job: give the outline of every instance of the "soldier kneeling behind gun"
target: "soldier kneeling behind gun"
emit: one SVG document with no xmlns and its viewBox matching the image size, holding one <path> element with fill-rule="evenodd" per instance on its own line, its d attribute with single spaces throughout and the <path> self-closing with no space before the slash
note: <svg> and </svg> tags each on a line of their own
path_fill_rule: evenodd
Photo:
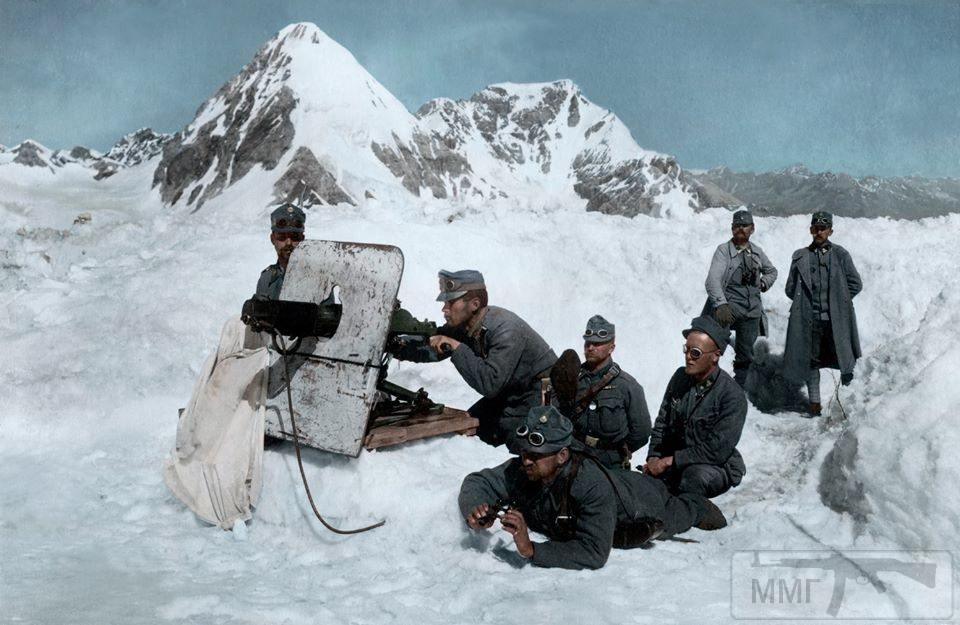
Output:
<svg viewBox="0 0 960 625">
<path fill-rule="evenodd" d="M 719 509 L 705 498 L 695 494 L 671 495 L 661 480 L 635 472 L 605 468 L 594 458 L 583 453 L 582 448 L 573 438 L 573 424 L 553 406 L 539 406 L 531 409 L 516 431 L 516 442 L 520 455 L 496 467 L 472 473 L 464 479 L 459 496 L 459 506 L 467 524 L 473 530 L 489 529 L 499 516 L 503 528 L 513 536 L 518 553 L 538 566 L 574 569 L 599 568 L 605 565 L 612 547 L 629 548 L 637 547 L 658 536 L 679 534 L 694 526 L 706 530 L 723 528 L 727 523 Z M 546 535 L 549 541 L 535 543 L 530 540 L 528 528 Z"/>
</svg>

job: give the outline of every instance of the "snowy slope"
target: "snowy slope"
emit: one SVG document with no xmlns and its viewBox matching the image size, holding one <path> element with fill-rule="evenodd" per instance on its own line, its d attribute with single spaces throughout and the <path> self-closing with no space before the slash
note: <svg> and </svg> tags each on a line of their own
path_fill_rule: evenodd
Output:
<svg viewBox="0 0 960 625">
<path fill-rule="evenodd" d="M 516 569 L 507 534 L 467 535 L 454 503 L 462 475 L 507 457 L 472 438 L 443 438 L 347 459 L 313 451 L 306 454 L 307 471 L 323 513 L 344 527 L 386 517 L 385 528 L 347 539 L 328 534 L 311 518 L 288 446 L 266 451 L 264 496 L 250 525 L 230 534 L 199 523 L 163 486 L 159 465 L 174 443 L 177 408 L 185 404 L 203 357 L 213 348 L 223 322 L 253 290 L 259 271 L 272 261 L 264 210 L 236 211 L 251 197 L 261 197 L 274 179 L 258 167 L 193 213 L 189 206 L 165 207 L 150 188 L 150 168 L 132 167 L 98 183 L 80 169 L 64 168 L 53 186 L 19 168 L 0 168 L 0 339 L 5 347 L 0 372 L 6 395 L 0 413 L 0 533 L 3 619 L 31 623 L 164 623 L 502 622 L 523 610 L 536 610 L 529 622 L 729 623 L 730 561 L 737 549 L 843 547 L 957 549 L 956 411 L 960 390 L 948 377 L 956 365 L 958 285 L 955 255 L 959 216 L 916 221 L 837 220 L 835 239 L 849 249 L 864 278 L 865 290 L 856 300 L 865 354 L 853 386 L 839 391 L 848 420 L 832 401 L 823 420 L 810 420 L 793 413 L 763 414 L 751 407 L 741 446 L 749 468 L 743 485 L 717 500 L 732 522 L 723 532 L 687 534 L 700 543 L 659 542 L 651 550 L 614 551 L 606 568 L 594 573 Z M 680 358 L 680 331 L 703 304 L 703 282 L 712 249 L 728 232 L 729 212 L 714 209 L 677 221 L 639 216 L 633 220 L 576 210 L 549 195 L 492 200 L 470 207 L 407 195 L 310 210 L 307 237 L 396 244 L 406 253 L 406 271 L 399 297 L 416 315 L 440 318 L 434 294 L 437 268 L 477 267 L 485 273 L 493 301 L 521 313 L 555 348 L 578 347 L 583 322 L 598 311 L 619 325 L 617 360 L 644 385 L 652 412 Z M 403 364 L 390 374 L 397 382 L 428 389 L 439 401 L 466 408 L 475 397 L 449 365 Z M 808 241 L 805 217 L 759 218 L 756 238 L 784 274 L 792 251 Z M 788 305 L 780 282 L 768 295 L 774 352 L 783 343 Z M 849 614 L 891 599 L 850 583 Z M 858 439 L 858 451 L 849 458 L 833 450 L 841 439 Z M 91 211 L 91 224 L 72 224 L 75 215 Z M 830 375 L 824 375 L 824 396 L 832 394 Z"/>
</svg>

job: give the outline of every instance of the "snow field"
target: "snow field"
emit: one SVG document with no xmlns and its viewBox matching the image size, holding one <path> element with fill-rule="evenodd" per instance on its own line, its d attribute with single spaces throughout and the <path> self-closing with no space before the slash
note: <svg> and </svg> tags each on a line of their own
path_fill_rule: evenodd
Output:
<svg viewBox="0 0 960 625">
<path fill-rule="evenodd" d="M 571 572 L 520 568 L 507 533 L 467 534 L 454 503 L 464 474 L 505 460 L 506 452 L 463 437 L 435 439 L 349 458 L 308 450 L 306 470 L 321 512 L 337 526 L 353 527 L 386 517 L 387 525 L 368 534 L 345 538 L 328 533 L 312 518 L 289 445 L 265 452 L 263 495 L 250 525 L 231 534 L 202 524 L 164 488 L 159 465 L 175 441 L 176 409 L 186 403 L 200 364 L 215 344 L 222 324 L 252 292 L 260 270 L 272 261 L 265 204 L 256 175 L 250 175 L 194 215 L 162 207 L 146 193 L 142 171 L 122 171 L 104 186 L 79 176 L 67 185 L 10 181 L 0 169 L 0 331 L 4 347 L 0 373 L 7 395 L 0 412 L 0 552 L 0 614 L 13 622 L 242 623 L 487 623 L 519 618 L 538 622 L 719 623 L 730 622 L 730 561 L 741 549 L 918 548 L 957 550 L 958 502 L 955 416 L 960 389 L 951 379 L 957 366 L 958 281 L 954 251 L 960 216 L 906 222 L 837 219 L 834 240 L 851 251 L 866 289 L 855 301 L 865 354 L 852 386 L 839 390 L 848 421 L 832 402 L 827 419 L 811 420 L 794 413 L 764 414 L 751 407 L 740 446 L 749 470 L 743 485 L 716 500 L 732 522 L 724 532 L 688 532 L 698 544 L 664 541 L 647 550 L 615 551 L 600 572 Z M 669 376 L 681 363 L 681 332 L 705 301 L 703 284 L 712 250 L 729 235 L 729 213 L 713 210 L 681 220 L 615 217 L 586 213 L 560 196 L 492 204 L 436 203 L 401 195 L 381 197 L 354 208 L 314 208 L 307 219 L 307 237 L 398 244 L 407 262 L 399 299 L 416 315 L 440 320 L 435 271 L 471 267 L 484 272 L 493 303 L 512 309 L 529 321 L 555 349 L 580 348 L 582 327 L 589 316 L 599 312 L 618 325 L 616 360 L 642 384 L 654 415 Z M 789 306 L 783 288 L 792 251 L 809 241 L 806 218 L 758 218 L 755 238 L 782 273 L 767 296 L 773 352 L 781 351 Z M 841 432 L 858 440 L 858 453 L 844 472 L 846 484 L 826 484 L 827 491 L 860 484 L 862 519 L 836 512 L 822 503 L 820 475 Z M 413 388 L 424 387 L 440 402 L 465 408 L 476 398 L 449 363 L 428 365 L 394 364 L 390 379 Z M 91 210 L 93 224 L 73 227 L 72 218 Z M 825 374 L 822 392 L 832 397 L 832 378 Z"/>
</svg>

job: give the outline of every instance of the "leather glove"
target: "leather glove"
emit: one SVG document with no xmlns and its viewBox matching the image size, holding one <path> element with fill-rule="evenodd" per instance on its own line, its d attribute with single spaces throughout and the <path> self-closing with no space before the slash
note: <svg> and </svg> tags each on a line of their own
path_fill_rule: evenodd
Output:
<svg viewBox="0 0 960 625">
<path fill-rule="evenodd" d="M 733 312 L 729 304 L 722 304 L 716 308 L 714 312 L 714 315 L 719 324 L 725 327 L 731 325 L 734 320 Z"/>
<path fill-rule="evenodd" d="M 853 378 L 853 373 L 842 373 L 841 376 L 841 384 L 844 386 L 848 386 L 852 382 Z"/>
</svg>

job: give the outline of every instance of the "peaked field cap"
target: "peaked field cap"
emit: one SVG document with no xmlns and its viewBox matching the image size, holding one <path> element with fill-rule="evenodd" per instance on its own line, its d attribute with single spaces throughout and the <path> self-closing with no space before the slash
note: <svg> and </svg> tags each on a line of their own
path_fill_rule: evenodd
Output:
<svg viewBox="0 0 960 625">
<path fill-rule="evenodd" d="M 471 290 L 486 290 L 484 279 L 482 273 L 476 270 L 468 270 L 450 271 L 444 270 L 438 271 L 439 285 L 440 292 L 435 301 L 450 301 L 461 297 Z"/>
<path fill-rule="evenodd" d="M 276 233 L 304 233 L 305 214 L 300 208 L 293 204 L 289 203 L 284 203 L 275 209 L 270 215 L 271 221 L 271 230 Z"/>
<path fill-rule="evenodd" d="M 588 321 L 583 336 L 584 341 L 591 343 L 605 343 L 615 338 L 615 325 L 607 320 L 602 316 L 598 314 L 593 316 Z"/>
<path fill-rule="evenodd" d="M 717 347 L 721 352 L 725 349 L 729 342 L 730 336 L 730 331 L 726 328 L 722 327 L 712 316 L 701 316 L 691 320 L 691 327 L 682 332 L 685 339 L 692 331 L 699 331 L 708 335 L 713 340 Z"/>
<path fill-rule="evenodd" d="M 833 216 L 830 212 L 826 211 L 818 211 L 813 214 L 811 220 L 811 225 L 823 225 L 832 226 L 833 220 Z"/>
<path fill-rule="evenodd" d="M 573 423 L 553 405 L 532 407 L 516 431 L 516 448 L 521 451 L 544 454 L 556 452 L 571 445 L 573 440 Z"/>
<path fill-rule="evenodd" d="M 749 210 L 743 209 L 735 212 L 732 217 L 732 225 L 736 226 L 739 225 L 754 225 L 753 217 Z"/>
</svg>

